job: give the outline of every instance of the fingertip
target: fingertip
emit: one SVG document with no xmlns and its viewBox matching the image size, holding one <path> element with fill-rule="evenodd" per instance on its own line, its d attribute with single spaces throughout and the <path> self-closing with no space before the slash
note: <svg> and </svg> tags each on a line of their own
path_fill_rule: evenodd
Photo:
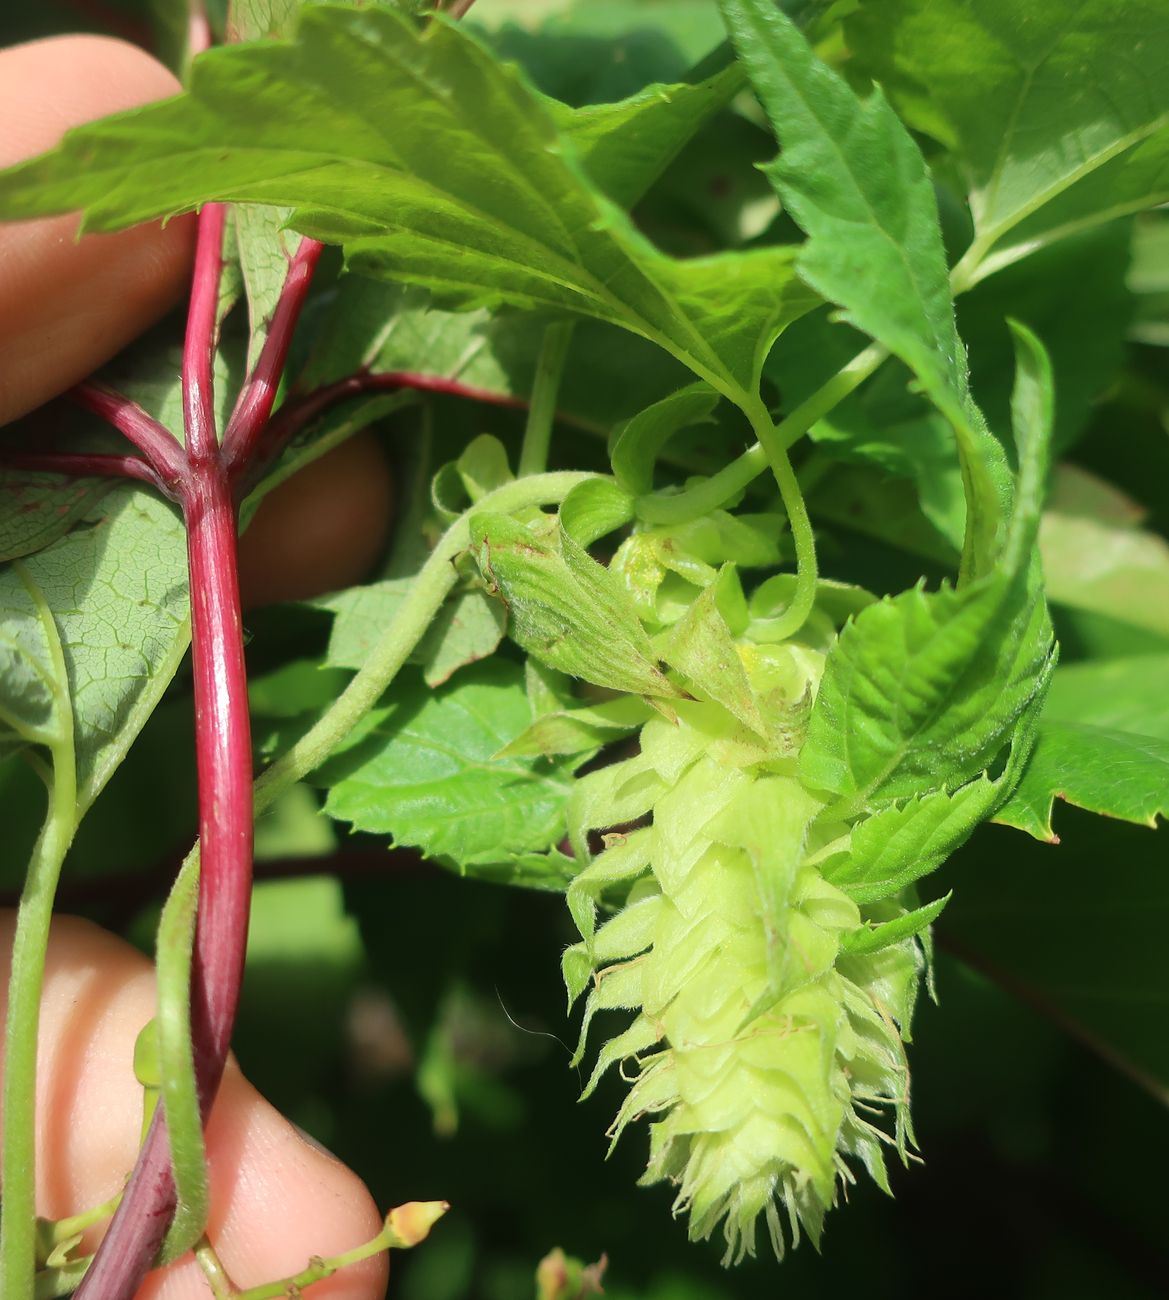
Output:
<svg viewBox="0 0 1169 1300">
<path fill-rule="evenodd" d="M 327 1259 L 367 1243 L 381 1231 L 382 1219 L 366 1187 L 353 1172 L 304 1136 L 271 1106 L 236 1070 L 225 1077 L 207 1132 L 213 1208 L 207 1233 L 223 1266 L 235 1285 L 246 1288 L 296 1275 L 314 1258 Z M 380 1300 L 385 1295 L 389 1265 L 384 1253 L 344 1269 L 313 1285 L 316 1300 Z M 206 1283 L 196 1262 L 189 1257 L 145 1283 L 136 1300 L 206 1300 Z"/>
<path fill-rule="evenodd" d="M 153 223 L 110 235 L 76 237 L 76 215 L 0 225 L 0 424 L 26 412 L 90 374 L 174 304 L 182 291 L 193 250 L 193 219 L 179 218 L 164 227 Z M 181 87 L 172 73 L 142 49 L 113 37 L 63 36 L 0 50 L 0 165 L 8 165 L 53 147 L 67 128 L 176 93 Z"/>
<path fill-rule="evenodd" d="M 143 955 L 88 921 L 60 916 L 54 920 L 47 954 L 38 1055 L 37 1110 L 37 1212 L 52 1219 L 76 1214 L 115 1195 L 134 1162 L 141 1130 L 144 1094 L 133 1073 L 133 1050 L 138 1033 L 155 1011 L 155 971 Z M 212 1210 L 207 1232 L 232 1280 L 247 1287 L 296 1275 L 314 1256 L 327 1258 L 365 1244 L 378 1234 L 383 1220 L 359 1177 L 304 1136 L 265 1100 L 232 1063 L 224 1077 L 206 1133 Z M 389 1265 L 384 1255 L 357 1264 L 314 1286 L 315 1300 L 381 1300 L 385 1293 Z M 149 1277 L 135 1300 L 207 1300 L 208 1290 L 197 1263 L 189 1256 Z M 0 911 L 0 1016 L 4 1015 L 14 915 Z"/>
</svg>

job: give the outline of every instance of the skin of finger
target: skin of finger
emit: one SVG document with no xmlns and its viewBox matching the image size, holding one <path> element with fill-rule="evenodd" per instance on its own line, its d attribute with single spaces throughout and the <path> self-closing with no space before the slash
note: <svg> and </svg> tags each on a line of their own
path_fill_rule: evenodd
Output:
<svg viewBox="0 0 1169 1300">
<path fill-rule="evenodd" d="M 386 456 L 377 437 L 362 430 L 275 488 L 262 502 L 240 541 L 239 560 L 241 598 L 244 606 L 253 608 L 282 601 L 298 600 L 350 586 L 364 578 L 385 548 L 392 519 L 393 486 Z"/>
<path fill-rule="evenodd" d="M 23 414 L 89 375 L 169 309 L 183 292 L 192 253 L 195 223 L 189 218 L 76 240 L 77 215 L 0 225 L 0 424 Z M 64 36 L 0 50 L 0 166 L 8 166 L 54 146 L 66 128 L 179 92 L 179 83 L 167 69 L 138 47 L 109 37 Z"/>
<path fill-rule="evenodd" d="M 134 1161 L 142 1124 L 142 1091 L 133 1074 L 132 1055 L 137 1034 L 154 1013 L 155 987 L 151 963 L 122 941 L 79 918 L 55 919 L 47 958 L 38 1059 L 37 1118 L 37 1212 L 53 1219 L 76 1213 L 115 1195 Z M 206 1131 L 213 1207 L 208 1234 L 234 1282 L 247 1287 L 291 1275 L 305 1267 L 311 1255 L 330 1256 L 370 1240 L 380 1229 L 381 1217 L 357 1175 L 307 1140 L 260 1096 L 233 1064 L 225 1076 Z M 338 1273 L 312 1289 L 314 1300 L 378 1300 L 386 1294 L 387 1262 L 379 1257 Z M 198 1266 L 189 1257 L 147 1279 L 136 1300 L 207 1300 L 208 1290 Z M 5 1010 L 14 915 L 0 913 L 0 1014 Z"/>
</svg>

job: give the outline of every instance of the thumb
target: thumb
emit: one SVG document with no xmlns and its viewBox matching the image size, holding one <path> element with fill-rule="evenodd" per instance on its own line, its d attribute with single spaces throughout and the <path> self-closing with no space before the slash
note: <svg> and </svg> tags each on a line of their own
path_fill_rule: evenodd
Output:
<svg viewBox="0 0 1169 1300">
<path fill-rule="evenodd" d="M 37 1095 L 37 1213 L 54 1219 L 77 1214 L 116 1195 L 135 1160 L 142 1119 L 142 1091 L 132 1071 L 133 1048 L 139 1031 L 154 1013 L 155 989 L 152 964 L 128 945 L 86 921 L 64 916 L 53 923 L 42 1002 Z M 246 1288 L 303 1270 L 311 1256 L 333 1256 L 370 1240 L 381 1228 L 381 1218 L 357 1175 L 312 1143 L 271 1107 L 232 1064 L 224 1077 L 206 1132 L 212 1208 L 207 1234 L 232 1280 Z M 313 1287 L 314 1300 L 377 1300 L 385 1294 L 387 1266 L 383 1256 L 346 1269 Z M 146 1279 L 137 1300 L 207 1300 L 208 1290 L 197 1263 L 189 1255 Z M 14 915 L 0 912 L 0 1014 L 5 1013 Z"/>
</svg>

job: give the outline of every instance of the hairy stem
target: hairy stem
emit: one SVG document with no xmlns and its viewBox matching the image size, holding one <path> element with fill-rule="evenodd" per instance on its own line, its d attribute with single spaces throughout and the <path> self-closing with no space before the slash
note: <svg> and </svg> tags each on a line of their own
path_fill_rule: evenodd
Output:
<svg viewBox="0 0 1169 1300">
<path fill-rule="evenodd" d="M 682 492 L 669 495 L 647 495 L 638 501 L 637 516 L 649 523 L 667 525 L 689 522 L 723 506 L 745 488 L 769 466 L 769 455 L 761 440 L 711 477 Z M 828 381 L 791 411 L 774 429 L 773 443 L 786 451 L 816 423 L 871 376 L 889 355 L 886 349 L 876 343 L 862 351 Z"/>
<path fill-rule="evenodd" d="M 480 511 L 513 512 L 530 506 L 560 502 L 575 485 L 599 476 L 585 472 L 559 472 L 532 476 L 511 482 L 488 494 L 452 523 L 418 574 L 396 615 L 353 680 L 316 724 L 256 781 L 256 811 L 263 811 L 284 791 L 320 765 L 378 700 L 417 645 L 458 579 L 453 562 L 470 543 L 469 517 Z"/>
<path fill-rule="evenodd" d="M 77 824 L 76 768 L 72 706 L 67 694 L 67 671 L 55 620 L 40 594 L 30 584 L 29 591 L 44 626 L 56 682 L 64 698 L 58 697 L 54 720 L 54 735 L 46 740 L 53 761 L 45 823 L 33 851 L 19 905 L 11 957 L 6 1021 L 3 1091 L 4 1138 L 2 1161 L 3 1198 L 0 1202 L 0 1297 L 32 1296 L 36 1266 L 36 1077 L 40 1006 L 49 933 L 57 881 Z"/>
<path fill-rule="evenodd" d="M 253 818 L 251 748 L 236 562 L 236 518 L 227 471 L 218 457 L 193 465 L 182 499 L 187 526 L 192 612 L 192 643 L 202 858 L 191 994 L 192 1034 L 199 1099 L 204 1118 L 211 1107 L 227 1055 L 243 969 L 250 898 Z M 164 1115 L 156 1113 L 122 1203 L 77 1295 L 82 1300 L 130 1300 L 158 1253 L 176 1202 Z"/>
<path fill-rule="evenodd" d="M 519 460 L 518 475 L 522 477 L 543 472 L 546 468 L 559 386 L 572 336 L 574 321 L 564 321 L 551 323 L 545 329 L 536 368 L 533 390 Z"/>
<path fill-rule="evenodd" d="M 803 495 L 778 430 L 771 423 L 766 411 L 762 410 L 755 425 L 756 434 L 768 457 L 790 525 L 796 552 L 797 578 L 795 590 L 788 608 L 778 619 L 773 630 L 774 638 L 779 640 L 792 636 L 801 628 L 811 612 L 815 601 L 818 579 L 818 567 L 814 536 Z"/>
</svg>

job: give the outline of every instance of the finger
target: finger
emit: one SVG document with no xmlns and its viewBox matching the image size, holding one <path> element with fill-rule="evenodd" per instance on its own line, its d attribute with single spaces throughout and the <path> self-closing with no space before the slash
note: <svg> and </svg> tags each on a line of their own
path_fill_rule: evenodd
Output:
<svg viewBox="0 0 1169 1300">
<path fill-rule="evenodd" d="M 378 439 L 368 431 L 359 432 L 285 481 L 264 498 L 240 542 L 238 566 L 242 601 L 246 609 L 284 601 L 302 600 L 360 582 L 385 549 L 393 514 L 393 486 L 387 458 Z"/>
<path fill-rule="evenodd" d="M 128 945 L 87 922 L 66 916 L 53 922 L 42 1005 L 37 1094 L 37 1213 L 56 1219 L 99 1204 L 118 1192 L 135 1160 L 142 1119 L 142 1091 L 131 1068 L 135 1039 L 154 1010 L 155 988 L 152 965 Z M 380 1230 L 380 1218 L 361 1180 L 339 1162 L 308 1141 L 257 1093 L 233 1064 L 226 1073 L 206 1131 L 212 1207 L 208 1235 L 232 1279 L 243 1287 L 275 1280 L 302 1270 L 312 1255 L 328 1257 L 366 1242 Z M 382 1256 L 341 1272 L 313 1288 L 318 1300 L 376 1300 L 385 1294 L 386 1262 Z M 193 1258 L 187 1257 L 148 1279 L 137 1300 L 207 1300 L 207 1287 Z M 0 914 L 0 948 L 6 968 L 14 929 L 12 913 Z M 0 971 L 0 1013 L 6 1008 L 7 969 Z"/>
<path fill-rule="evenodd" d="M 164 229 L 156 224 L 107 235 L 89 235 L 76 242 L 77 216 L 71 215 L 0 226 L 0 424 L 26 412 L 90 374 L 171 307 L 182 291 L 191 254 L 194 222 L 188 218 L 174 220 Z M 169 71 L 139 48 L 115 39 L 92 36 L 66 36 L 0 50 L 0 166 L 6 166 L 53 147 L 66 128 L 178 92 L 179 84 Z"/>
</svg>

